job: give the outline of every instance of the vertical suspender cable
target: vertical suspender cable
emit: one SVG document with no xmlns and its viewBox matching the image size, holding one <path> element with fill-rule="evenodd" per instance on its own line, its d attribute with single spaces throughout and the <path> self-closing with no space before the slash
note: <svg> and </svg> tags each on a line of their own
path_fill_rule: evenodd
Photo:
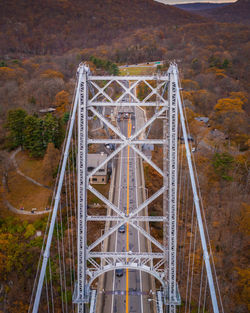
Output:
<svg viewBox="0 0 250 313">
<path fill-rule="evenodd" d="M 49 297 L 48 286 L 47 279 L 47 275 L 45 275 L 45 282 L 46 292 L 47 306 L 47 312 L 50 313 L 50 308 Z"/>
<path fill-rule="evenodd" d="M 54 313 L 54 301 L 53 290 L 52 277 L 51 264 L 50 257 L 49 260 L 49 272 L 50 276 L 48 277 L 50 277 L 50 281 L 51 295 L 52 311 L 52 313 Z"/>
<path fill-rule="evenodd" d="M 202 312 L 205 313 L 206 299 L 207 290 L 207 286 L 208 278 L 206 274 L 206 281 L 205 286 L 204 297 L 203 304 L 203 308 Z"/>
<path fill-rule="evenodd" d="M 188 302 L 188 294 L 190 287 L 189 289 L 189 284 L 190 268 L 191 253 L 192 247 L 192 236 L 193 228 L 194 212 L 194 204 L 192 207 L 192 213 L 191 226 L 190 235 L 189 246 L 188 263 L 188 269 L 187 276 L 186 289 L 185 306 L 185 312 L 187 312 Z"/>
<path fill-rule="evenodd" d="M 67 180 L 67 176 L 65 180 L 68 201 L 68 206 L 66 207 L 67 215 L 67 220 L 68 236 L 67 234 L 68 240 L 69 255 L 70 265 L 70 275 L 71 291 L 73 295 L 74 280 L 73 282 L 73 271 L 72 260 L 74 259 L 72 251 L 73 250 L 73 246 L 71 246 L 71 243 L 74 241 L 71 241 L 72 233 L 72 210 L 71 195 L 71 191 L 70 172 L 70 163 L 68 158 L 68 183 Z M 70 217 L 70 222 L 69 220 Z"/>
<path fill-rule="evenodd" d="M 185 223 L 183 235 L 183 249 L 181 258 L 180 263 L 181 264 L 180 275 L 181 276 L 183 275 L 185 260 L 185 252 L 187 232 L 186 230 L 187 228 L 188 210 L 189 202 L 189 189 L 190 181 L 186 174 L 185 179 L 186 186 L 185 184 L 185 186 L 183 196 L 184 194 L 183 202 L 185 213 L 185 217 L 184 219 Z M 187 184 L 186 182 L 187 179 Z"/>
<path fill-rule="evenodd" d="M 204 265 L 204 261 L 202 258 L 202 267 L 200 281 L 200 290 L 199 294 L 198 309 L 198 313 L 200 313 L 200 308 L 201 302 L 202 292 L 203 276 Z"/>
<path fill-rule="evenodd" d="M 195 222 L 195 231 L 193 247 L 193 254 L 192 269 L 191 276 L 189 296 L 189 312 L 192 312 L 190 311 L 191 305 L 192 291 L 194 275 L 194 271 L 195 253 L 196 246 L 197 230 L 197 219 Z"/>
<path fill-rule="evenodd" d="M 79 95 L 79 88 L 82 78 L 82 74 L 83 73 L 79 72 L 78 85 L 74 102 L 70 124 L 68 135 L 65 148 L 61 171 L 58 184 L 55 200 L 53 211 L 51 219 L 50 227 L 46 244 L 46 246 L 43 257 L 43 261 L 37 288 L 35 300 L 32 313 L 37 313 L 39 307 L 41 295 L 47 264 L 50 252 L 50 248 L 52 240 L 55 223 L 56 218 L 58 209 L 58 205 L 60 200 L 60 196 L 65 172 L 70 144 L 72 135 L 73 127 L 75 119 Z"/>
<path fill-rule="evenodd" d="M 199 201 L 194 174 L 189 145 L 188 142 L 186 127 L 180 95 L 177 76 L 177 66 L 173 66 L 174 76 L 175 81 L 177 88 L 177 94 L 179 110 L 180 114 L 180 118 L 182 126 L 184 140 L 186 149 L 186 153 L 188 164 L 193 193 L 195 206 L 197 217 L 200 234 L 202 245 L 203 253 L 203 257 L 204 257 L 207 274 L 210 292 L 212 301 L 213 309 L 214 313 L 219 313 L 218 305 L 217 300 L 213 278 L 209 258 L 209 254 L 207 249 L 207 245 L 201 213 Z"/>
<path fill-rule="evenodd" d="M 66 313 L 68 313 L 68 308 L 67 295 L 66 278 L 65 258 L 64 240 L 64 232 L 62 220 L 62 206 L 60 201 L 59 211 L 60 221 L 60 229 L 61 233 L 60 235 L 61 243 L 61 247 L 62 263 L 63 275 L 64 293 L 63 298 L 65 302 L 65 309 Z"/>
<path fill-rule="evenodd" d="M 63 284 L 61 264 L 61 255 L 60 242 L 60 238 L 58 226 L 58 216 L 56 219 L 56 231 L 57 241 L 58 257 L 59 273 L 60 283 L 61 299 L 61 305 L 62 313 L 64 313 L 64 307 L 63 290 Z"/>
</svg>

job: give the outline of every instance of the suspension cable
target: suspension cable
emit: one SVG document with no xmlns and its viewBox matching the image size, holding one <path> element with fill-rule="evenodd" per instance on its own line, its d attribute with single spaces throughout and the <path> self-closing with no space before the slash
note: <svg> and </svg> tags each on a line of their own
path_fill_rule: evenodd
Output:
<svg viewBox="0 0 250 313">
<path fill-rule="evenodd" d="M 40 300 L 44 279 L 45 273 L 50 252 L 50 248 L 52 240 L 54 229 L 60 198 L 63 181 L 63 179 L 65 172 L 66 165 L 72 134 L 76 113 L 77 106 L 78 102 L 79 92 L 79 88 L 82 76 L 82 71 L 79 71 L 79 76 L 77 86 L 76 93 L 72 110 L 72 114 L 70 120 L 67 139 L 65 141 L 65 148 L 64 152 L 62 165 L 55 198 L 54 206 L 49 229 L 46 245 L 45 251 L 44 252 L 42 266 L 38 283 L 35 300 L 33 307 L 33 313 L 37 313 L 38 311 Z"/>
<path fill-rule="evenodd" d="M 178 89 L 177 96 L 178 101 L 182 127 L 187 155 L 188 164 L 189 168 L 192 187 L 193 192 L 196 211 L 198 222 L 203 250 L 204 254 L 206 268 L 207 272 L 208 280 L 213 307 L 214 313 L 218 313 L 219 311 L 214 284 L 209 257 L 203 224 L 198 195 L 196 185 L 192 162 L 191 156 L 190 155 L 190 151 L 186 129 L 185 120 L 183 112 L 181 100 L 179 91 L 177 73 L 177 67 L 173 65 L 173 70 L 175 82 L 177 89 Z"/>
</svg>

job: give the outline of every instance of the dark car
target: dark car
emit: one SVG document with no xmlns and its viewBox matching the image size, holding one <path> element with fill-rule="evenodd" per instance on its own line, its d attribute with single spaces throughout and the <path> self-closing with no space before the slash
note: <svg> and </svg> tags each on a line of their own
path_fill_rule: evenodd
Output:
<svg viewBox="0 0 250 313">
<path fill-rule="evenodd" d="M 125 225 L 124 224 L 122 225 L 118 228 L 118 232 L 120 233 L 124 233 L 125 231 Z"/>
<path fill-rule="evenodd" d="M 123 275 L 123 269 L 117 269 L 116 268 L 115 273 L 117 277 L 122 277 Z"/>
</svg>

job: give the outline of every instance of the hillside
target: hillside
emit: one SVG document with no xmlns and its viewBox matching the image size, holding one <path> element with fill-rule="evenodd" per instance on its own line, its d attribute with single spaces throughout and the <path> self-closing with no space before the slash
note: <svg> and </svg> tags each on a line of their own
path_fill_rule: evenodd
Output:
<svg viewBox="0 0 250 313">
<path fill-rule="evenodd" d="M 171 61 L 178 62 L 184 102 L 190 130 L 197 149 L 194 153 L 212 246 L 216 256 L 215 262 L 225 313 L 249 313 L 249 288 L 247 284 L 250 279 L 248 246 L 250 223 L 249 189 L 250 149 L 249 122 L 250 104 L 249 73 L 248 69 L 250 26 L 236 23 L 221 23 L 225 12 L 229 12 L 228 21 L 246 17 L 248 2 L 240 1 L 222 8 L 221 17 L 211 18 L 209 12 L 220 12 L 218 7 L 212 10 L 185 11 L 178 8 L 157 3 L 152 0 L 8 0 L 0 1 L 0 191 L 4 189 L 6 197 L 13 206 L 29 210 L 34 207 L 41 211 L 49 201 L 49 190 L 17 176 L 17 172 L 11 161 L 9 150 L 15 142 L 10 129 L 6 128 L 10 110 L 24 109 L 28 117 L 26 124 L 33 123 L 34 127 L 25 129 L 26 144 L 23 151 L 17 155 L 16 160 L 20 169 L 24 174 L 45 185 L 52 186 L 56 171 L 53 163 L 61 152 L 55 148 L 45 153 L 44 138 L 48 138 L 44 125 L 51 125 L 47 130 L 53 129 L 59 137 L 66 126 L 70 104 L 73 97 L 76 69 L 81 61 L 87 61 L 90 65 L 92 72 L 98 75 L 113 75 L 120 65 L 125 65 L 123 69 L 133 75 L 147 74 L 137 67 L 127 67 L 127 65 L 163 60 L 163 64 L 157 70 L 166 71 Z M 0 194 L 0 253 L 0 287 L 0 312 L 13 313 L 27 312 L 43 237 L 34 235 L 38 231 L 44 232 L 47 218 L 21 217 L 9 211 Z M 57 110 L 52 115 L 45 115 L 38 111 L 52 107 Z M 200 116 L 209 117 L 209 127 L 196 120 Z M 148 180 L 152 187 L 157 176 L 148 172 Z M 151 131 L 152 138 L 160 133 L 162 128 L 154 127 Z M 33 152 L 42 153 L 39 158 L 27 156 Z M 32 145 L 31 130 L 36 136 L 36 145 Z M 196 12 L 207 12 L 208 18 L 200 17 Z M 152 155 L 157 157 L 161 152 L 158 148 Z M 7 184 L 9 191 L 3 188 L 2 181 Z"/>
<path fill-rule="evenodd" d="M 213 8 L 205 10 L 199 10 L 195 11 L 196 13 L 205 17 L 214 19 L 218 22 L 235 23 L 250 25 L 250 1 L 248 0 L 238 0 L 237 2 L 230 4 L 226 6 Z"/>
<path fill-rule="evenodd" d="M 222 7 L 231 3 L 222 3 L 218 4 L 214 3 L 189 3 L 187 4 L 183 4 L 175 5 L 175 7 L 188 11 L 204 10 L 218 8 Z"/>
<path fill-rule="evenodd" d="M 204 18 L 193 15 L 172 6 L 168 6 L 149 0 L 105 0 L 101 1 L 97 0 L 22 0 L 18 1 L 14 0 L 2 1 L 0 4 L 0 52 L 2 56 L 6 54 L 14 53 L 23 54 L 40 54 L 61 53 L 74 48 L 78 48 L 91 47 L 107 43 L 112 39 L 121 37 L 126 34 L 139 28 L 152 27 L 159 25 L 170 25 L 168 24 L 181 25 L 187 23 L 203 22 Z"/>
</svg>

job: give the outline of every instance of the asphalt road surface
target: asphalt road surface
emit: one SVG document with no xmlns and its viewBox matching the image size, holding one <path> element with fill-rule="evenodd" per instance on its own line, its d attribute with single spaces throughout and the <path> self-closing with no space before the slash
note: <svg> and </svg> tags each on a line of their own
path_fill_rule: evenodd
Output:
<svg viewBox="0 0 250 313">
<path fill-rule="evenodd" d="M 110 272 L 106 274 L 104 286 L 104 300 L 102 313 L 148 313 L 153 312 L 151 305 L 148 301 L 151 283 L 149 275 L 140 271 L 124 269 L 122 275 L 118 277 L 115 271 Z M 115 181 L 114 202 L 122 210 L 128 213 L 133 211 L 142 201 L 142 188 L 139 170 L 139 160 L 134 151 L 129 146 L 121 151 L 117 164 Z M 124 232 L 116 231 L 110 238 L 108 251 L 130 251 L 134 252 L 143 251 L 147 251 L 147 242 L 145 238 L 134 229 L 131 225 L 125 224 Z M 125 136 L 130 137 L 134 132 L 136 127 L 135 120 L 130 118 L 122 120 L 118 124 L 120 130 Z M 110 227 L 114 226 L 113 222 Z M 143 227 L 142 223 L 139 225 Z"/>
</svg>

